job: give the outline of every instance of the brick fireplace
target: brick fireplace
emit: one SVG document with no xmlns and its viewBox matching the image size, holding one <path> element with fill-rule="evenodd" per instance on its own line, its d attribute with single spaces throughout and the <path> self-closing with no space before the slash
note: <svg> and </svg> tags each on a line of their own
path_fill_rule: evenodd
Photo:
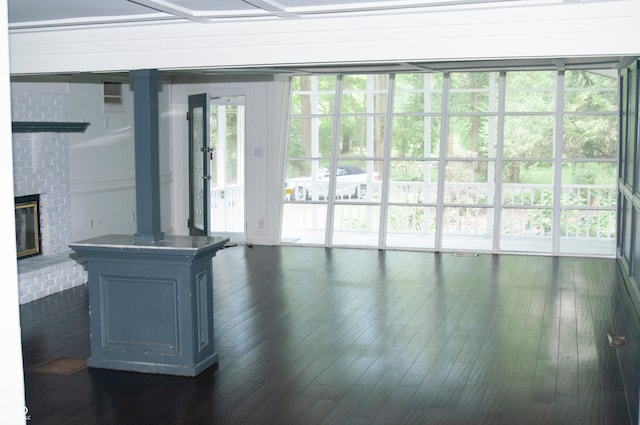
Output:
<svg viewBox="0 0 640 425">
<path fill-rule="evenodd" d="M 14 197 L 38 195 L 40 206 L 41 256 L 22 259 L 18 261 L 20 303 L 23 304 L 86 282 L 86 273 L 84 265 L 77 260 L 68 247 L 71 235 L 71 219 L 69 173 L 69 155 L 64 133 L 41 132 L 13 133 Z M 59 93 L 23 92 L 12 90 L 12 121 L 43 121 L 60 122 L 65 120 L 65 107 L 66 95 Z"/>
</svg>

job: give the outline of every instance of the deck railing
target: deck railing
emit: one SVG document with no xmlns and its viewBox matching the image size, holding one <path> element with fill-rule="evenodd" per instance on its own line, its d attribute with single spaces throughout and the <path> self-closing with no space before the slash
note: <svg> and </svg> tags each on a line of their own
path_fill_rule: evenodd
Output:
<svg viewBox="0 0 640 425">
<path fill-rule="evenodd" d="M 244 232 L 244 226 L 245 196 L 244 185 L 231 185 L 221 189 L 212 189 L 210 193 L 210 228 L 211 232 Z"/>
<path fill-rule="evenodd" d="M 616 185 L 574 185 L 562 185 L 560 197 L 560 235 L 566 237 L 615 239 L 616 223 Z M 554 201 L 553 185 L 543 184 L 502 183 L 500 231 L 504 235 L 525 236 L 550 236 L 552 232 Z M 477 235 L 491 235 L 494 227 L 495 195 L 494 185 L 485 183 L 448 183 L 444 185 L 442 228 L 444 234 Z M 438 183 L 392 181 L 389 188 L 388 233 L 435 233 Z M 340 199 L 336 201 L 340 210 L 335 215 L 334 230 L 377 231 L 380 214 L 379 199 Z M 325 225 L 318 222 L 318 214 L 313 214 L 311 210 L 321 206 L 316 203 L 303 202 L 299 208 L 286 208 L 284 213 L 290 215 L 284 222 L 299 228 L 316 229 Z M 372 186 L 368 193 L 380 194 L 381 190 Z M 369 185 L 381 185 L 378 181 Z M 307 204 L 316 204 L 312 208 Z"/>
</svg>

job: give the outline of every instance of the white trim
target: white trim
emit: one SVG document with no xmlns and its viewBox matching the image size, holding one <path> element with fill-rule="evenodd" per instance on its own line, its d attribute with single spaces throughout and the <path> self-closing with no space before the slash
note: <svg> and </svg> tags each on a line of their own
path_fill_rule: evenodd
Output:
<svg viewBox="0 0 640 425">
<path fill-rule="evenodd" d="M 553 167 L 554 171 L 553 178 L 552 223 L 552 255 L 557 255 L 560 250 L 561 209 L 562 189 L 562 164 L 564 116 L 564 71 L 558 71 L 555 76 L 555 105 L 554 142 Z"/>
<path fill-rule="evenodd" d="M 440 117 L 440 140 L 438 164 L 438 178 L 437 187 L 436 210 L 435 252 L 440 252 L 442 247 L 444 204 L 444 197 L 446 174 L 446 166 L 447 154 L 446 150 L 448 133 L 447 135 L 448 121 L 448 105 L 450 85 L 450 74 L 444 72 L 442 86 L 442 103 Z"/>
<path fill-rule="evenodd" d="M 501 231 L 502 219 L 502 194 L 503 184 L 502 180 L 504 163 L 504 131 L 506 104 L 506 71 L 500 71 L 498 79 L 499 101 L 498 105 L 497 128 L 498 133 L 496 139 L 497 149 L 495 157 L 494 184 L 494 193 L 493 248 L 493 253 L 496 254 L 500 252 Z"/>
<path fill-rule="evenodd" d="M 388 207 L 389 201 L 388 199 L 391 170 L 392 135 L 394 115 L 393 113 L 394 107 L 396 74 L 389 74 L 389 83 L 385 119 L 386 127 L 385 125 L 382 181 L 380 210 L 379 237 L 379 241 L 378 245 L 379 249 L 386 249 Z"/>
<path fill-rule="evenodd" d="M 341 110 L 343 90 L 343 75 L 338 75 L 336 79 L 336 88 L 335 101 L 333 115 L 332 140 L 330 170 L 336 170 L 336 176 L 337 174 L 338 158 L 339 154 L 338 150 L 342 112 Z M 327 211 L 325 231 L 325 247 L 332 247 L 333 242 L 335 207 L 336 178 L 330 178 L 327 198 Z"/>
</svg>

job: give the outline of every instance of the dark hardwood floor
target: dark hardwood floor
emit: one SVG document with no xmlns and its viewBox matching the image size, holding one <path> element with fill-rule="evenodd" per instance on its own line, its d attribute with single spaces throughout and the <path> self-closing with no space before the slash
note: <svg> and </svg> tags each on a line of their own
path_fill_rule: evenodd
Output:
<svg viewBox="0 0 640 425">
<path fill-rule="evenodd" d="M 640 326 L 614 259 L 484 255 L 472 256 L 411 252 L 291 247 L 237 247 L 222 250 L 214 260 L 215 338 L 219 359 L 219 370 L 210 369 L 194 378 L 89 369 L 67 376 L 34 372 L 33 367 L 60 357 L 89 357 L 89 341 L 86 285 L 21 306 L 27 407 L 33 424 L 305 424 L 438 424 L 461 425 L 486 424 L 637 425 L 638 417 L 639 354 Z M 626 336 L 627 348 L 611 348 L 607 334 Z"/>
</svg>

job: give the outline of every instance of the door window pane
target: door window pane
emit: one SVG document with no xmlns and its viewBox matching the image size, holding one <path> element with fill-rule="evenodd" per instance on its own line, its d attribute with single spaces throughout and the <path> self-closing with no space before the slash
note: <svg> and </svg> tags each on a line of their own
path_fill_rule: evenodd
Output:
<svg viewBox="0 0 640 425">
<path fill-rule="evenodd" d="M 225 151 L 226 156 L 225 161 L 226 178 L 225 185 L 231 185 L 236 184 L 241 182 L 240 170 L 238 161 L 239 157 L 239 148 L 243 147 L 245 143 L 238 144 L 239 137 L 243 137 L 241 128 L 239 128 L 239 123 L 243 126 L 242 121 L 239 115 L 239 107 L 243 110 L 241 111 L 242 115 L 244 106 L 233 105 L 224 107 L 226 120 L 225 125 L 225 134 L 221 136 L 220 140 L 226 144 Z"/>
<path fill-rule="evenodd" d="M 205 224 L 204 188 L 205 188 L 205 170 L 203 160 L 204 139 L 206 135 L 203 129 L 205 122 L 205 111 L 203 107 L 194 107 L 191 112 L 192 133 L 191 166 L 191 172 L 193 207 L 192 215 L 193 227 L 206 231 Z"/>
</svg>

